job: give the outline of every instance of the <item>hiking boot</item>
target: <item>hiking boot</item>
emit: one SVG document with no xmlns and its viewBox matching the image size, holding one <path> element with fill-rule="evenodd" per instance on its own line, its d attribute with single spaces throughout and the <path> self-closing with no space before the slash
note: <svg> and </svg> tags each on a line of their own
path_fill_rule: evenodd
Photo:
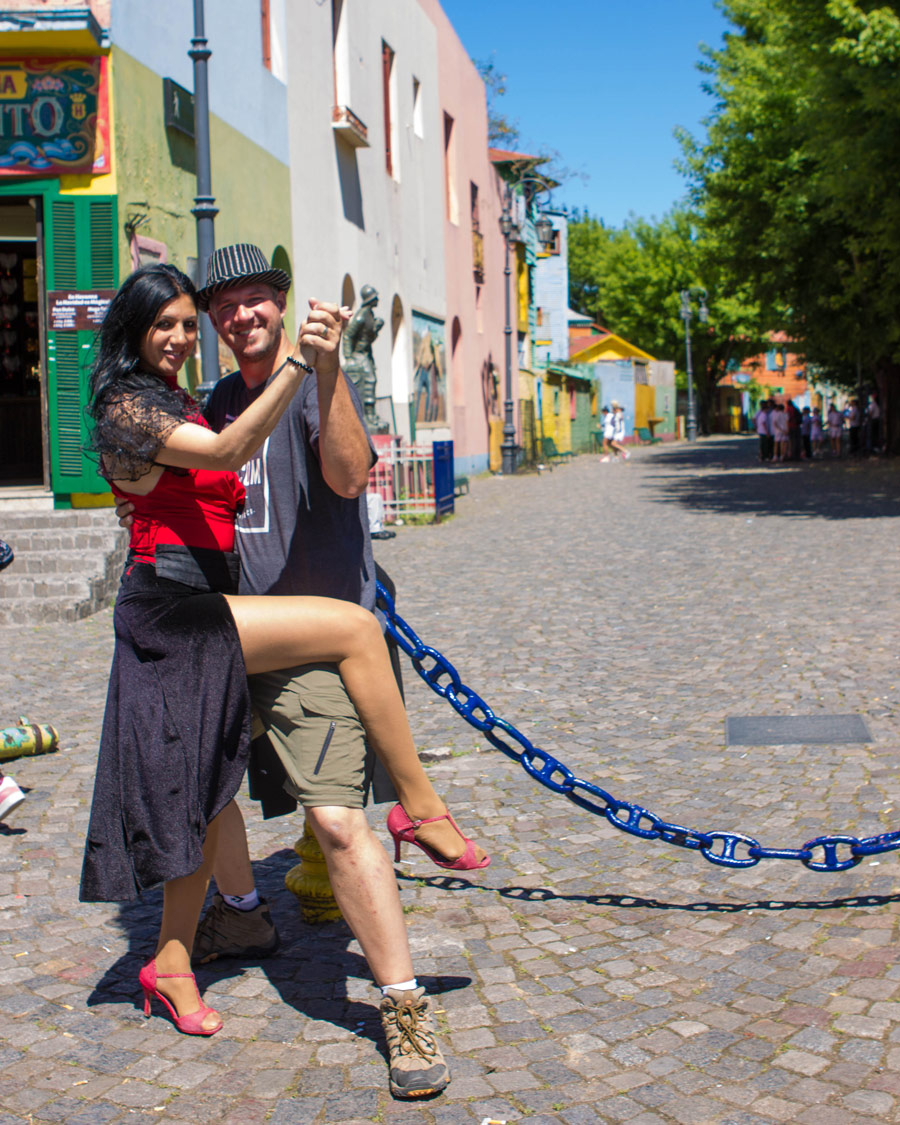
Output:
<svg viewBox="0 0 900 1125">
<path fill-rule="evenodd" d="M 380 1012 L 390 1054 L 390 1091 L 394 1097 L 404 1099 L 420 1097 L 436 1093 L 444 1089 L 450 1081 L 450 1074 L 436 1041 L 433 1017 L 423 986 L 413 990 L 389 989 L 380 1004 Z"/>
<path fill-rule="evenodd" d="M 211 904 L 198 926 L 192 953 L 192 962 L 199 964 L 204 964 L 223 957 L 236 957 L 249 959 L 266 957 L 275 952 L 280 944 L 280 938 L 271 916 L 266 900 L 261 898 L 258 906 L 248 911 L 241 911 L 227 904 L 220 894 L 216 893 Z"/>
</svg>

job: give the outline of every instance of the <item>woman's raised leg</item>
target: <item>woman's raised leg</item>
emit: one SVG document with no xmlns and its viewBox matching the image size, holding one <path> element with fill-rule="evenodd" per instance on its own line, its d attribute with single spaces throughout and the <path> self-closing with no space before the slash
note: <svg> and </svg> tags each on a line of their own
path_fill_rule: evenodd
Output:
<svg viewBox="0 0 900 1125">
<path fill-rule="evenodd" d="M 387 647 L 375 615 L 353 603 L 328 598 L 231 596 L 227 598 L 238 630 L 248 674 L 259 673 L 306 663 L 326 662 L 336 664 L 373 747 L 391 777 L 404 810 L 415 820 L 441 816 L 448 810 L 435 791 L 417 756 L 404 705 L 391 668 Z M 465 843 L 446 820 L 419 827 L 415 836 L 451 861 L 465 853 Z M 476 848 L 478 860 L 485 854 Z"/>
</svg>

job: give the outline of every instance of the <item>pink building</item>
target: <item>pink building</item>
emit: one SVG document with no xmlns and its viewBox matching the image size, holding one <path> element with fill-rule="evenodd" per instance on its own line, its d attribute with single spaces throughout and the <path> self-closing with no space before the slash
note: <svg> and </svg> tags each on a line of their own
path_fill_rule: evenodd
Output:
<svg viewBox="0 0 900 1125">
<path fill-rule="evenodd" d="M 457 474 L 476 473 L 489 468 L 490 430 L 502 428 L 505 369 L 504 241 L 499 226 L 502 207 L 499 181 L 489 159 L 485 86 L 438 0 L 418 0 L 437 31 L 438 87 L 443 132 L 445 189 L 443 202 L 446 284 L 446 332 L 450 426 Z M 513 387 L 517 385 L 517 358 L 513 347 Z"/>
</svg>

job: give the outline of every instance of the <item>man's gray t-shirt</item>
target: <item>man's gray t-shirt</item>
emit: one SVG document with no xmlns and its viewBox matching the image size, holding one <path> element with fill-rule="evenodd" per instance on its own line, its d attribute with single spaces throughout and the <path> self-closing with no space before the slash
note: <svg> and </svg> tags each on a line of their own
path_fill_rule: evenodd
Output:
<svg viewBox="0 0 900 1125">
<path fill-rule="evenodd" d="M 241 559 L 240 594 L 324 596 L 355 602 L 373 610 L 375 602 L 375 573 L 365 495 L 351 501 L 335 493 L 324 480 L 318 458 L 319 418 L 316 377 L 307 376 L 271 435 L 238 473 L 247 492 L 246 504 L 237 521 L 236 547 Z M 265 385 L 250 390 L 238 371 L 218 381 L 203 412 L 212 429 L 221 431 L 261 394 Z M 360 420 L 364 417 L 357 392 L 348 379 L 347 384 Z"/>
</svg>

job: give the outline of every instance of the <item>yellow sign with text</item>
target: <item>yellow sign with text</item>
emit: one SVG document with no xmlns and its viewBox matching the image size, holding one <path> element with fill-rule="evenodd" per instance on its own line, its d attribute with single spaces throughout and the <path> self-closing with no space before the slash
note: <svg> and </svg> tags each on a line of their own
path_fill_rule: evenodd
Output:
<svg viewBox="0 0 900 1125">
<path fill-rule="evenodd" d="M 24 69 L 17 67 L 0 67 L 0 100 L 23 100 L 27 92 L 27 78 Z"/>
</svg>

